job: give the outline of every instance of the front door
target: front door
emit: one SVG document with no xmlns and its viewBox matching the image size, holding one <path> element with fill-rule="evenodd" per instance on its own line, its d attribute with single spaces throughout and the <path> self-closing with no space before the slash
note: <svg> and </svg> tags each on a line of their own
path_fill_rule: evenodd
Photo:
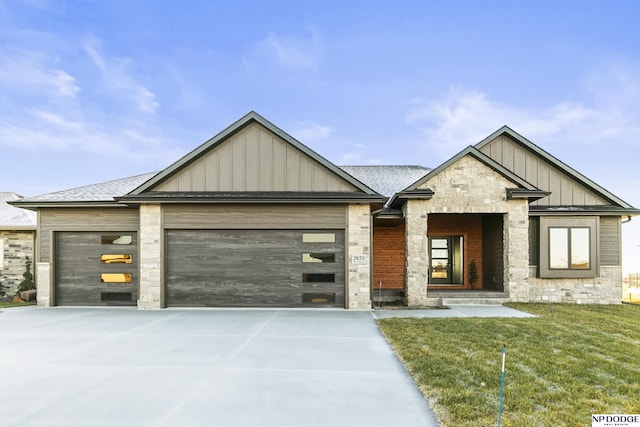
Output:
<svg viewBox="0 0 640 427">
<path fill-rule="evenodd" d="M 462 236 L 434 236 L 429 238 L 429 254 L 430 258 L 429 279 L 429 284 L 440 285 L 462 285 Z"/>
</svg>

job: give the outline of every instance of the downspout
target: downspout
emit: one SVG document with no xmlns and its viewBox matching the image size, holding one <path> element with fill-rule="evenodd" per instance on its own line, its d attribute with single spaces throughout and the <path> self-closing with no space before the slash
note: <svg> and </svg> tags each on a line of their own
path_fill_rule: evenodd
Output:
<svg viewBox="0 0 640 427">
<path fill-rule="evenodd" d="M 621 221 L 621 224 L 624 224 L 630 222 L 632 220 L 632 216 L 631 215 L 627 215 L 627 220 L 623 221 Z"/>
</svg>

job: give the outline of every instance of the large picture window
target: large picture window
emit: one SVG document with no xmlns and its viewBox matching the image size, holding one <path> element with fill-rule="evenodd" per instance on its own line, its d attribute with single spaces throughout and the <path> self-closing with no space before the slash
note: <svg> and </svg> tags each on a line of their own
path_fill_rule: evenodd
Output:
<svg viewBox="0 0 640 427">
<path fill-rule="evenodd" d="M 549 268 L 554 269 L 590 269 L 590 228 L 586 227 L 549 227 Z"/>
<path fill-rule="evenodd" d="M 571 278 L 594 277 L 598 276 L 598 217 L 540 217 L 540 277 L 547 278 Z"/>
</svg>

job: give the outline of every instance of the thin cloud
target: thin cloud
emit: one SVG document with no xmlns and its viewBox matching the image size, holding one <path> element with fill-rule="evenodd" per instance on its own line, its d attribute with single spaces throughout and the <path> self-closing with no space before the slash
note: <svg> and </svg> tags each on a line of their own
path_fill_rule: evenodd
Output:
<svg viewBox="0 0 640 427">
<path fill-rule="evenodd" d="M 452 88 L 440 99 L 429 101 L 418 98 L 407 102 L 408 110 L 405 116 L 406 122 L 417 129 L 422 136 L 421 146 L 435 151 L 443 159 L 482 139 L 505 124 L 538 143 L 553 141 L 563 141 L 568 144 L 581 145 L 590 145 L 606 143 L 614 140 L 629 147 L 638 146 L 640 139 L 640 129 L 637 123 L 637 107 L 627 108 L 640 103 L 640 91 L 633 92 L 640 81 L 639 75 L 632 79 L 630 70 L 623 74 L 624 79 L 616 78 L 620 71 L 612 69 L 608 72 L 599 71 L 596 77 L 589 77 L 587 101 L 581 103 L 567 101 L 536 109 L 502 103 L 492 99 L 484 92 L 472 89 Z M 626 102 L 609 102 L 625 96 Z"/>
<path fill-rule="evenodd" d="M 292 133 L 297 139 L 304 143 L 306 143 L 325 139 L 329 137 L 335 129 L 329 126 L 321 125 L 315 122 L 311 121 L 305 121 L 295 130 Z"/>
<path fill-rule="evenodd" d="M 175 158 L 181 153 L 176 142 L 154 133 L 150 126 L 140 125 L 134 128 L 123 119 L 112 117 L 108 124 L 92 120 L 86 117 L 70 118 L 61 113 L 40 109 L 22 110 L 13 117 L 0 119 L 0 146 L 23 150 L 38 150 L 73 151 L 104 155 L 108 158 L 119 159 L 126 159 L 131 162 L 140 162 L 140 164 L 165 163 L 167 158 Z"/>
<path fill-rule="evenodd" d="M 109 92 L 117 94 L 120 97 L 128 100 L 134 104 L 140 111 L 147 113 L 154 113 L 160 105 L 154 93 L 142 84 L 135 78 L 131 69 L 133 66 L 131 61 L 125 58 L 110 57 L 100 53 L 100 42 L 93 37 L 85 43 L 84 48 L 87 55 L 94 65 L 101 71 L 103 82 Z"/>
<path fill-rule="evenodd" d="M 281 35 L 271 31 L 265 38 L 256 43 L 248 53 L 244 55 L 243 60 L 245 66 L 250 67 L 256 62 L 261 62 L 267 60 L 274 62 L 284 68 L 301 70 L 304 69 L 315 69 L 319 66 L 321 55 L 322 45 L 319 37 L 316 31 L 312 29 L 308 29 L 304 35 Z"/>
<path fill-rule="evenodd" d="M 75 78 L 67 72 L 53 65 L 54 60 L 41 54 L 22 52 L 4 52 L 4 60 L 0 62 L 0 85 L 12 89 L 19 88 L 22 92 L 37 93 L 42 96 L 74 98 L 80 90 Z"/>
</svg>

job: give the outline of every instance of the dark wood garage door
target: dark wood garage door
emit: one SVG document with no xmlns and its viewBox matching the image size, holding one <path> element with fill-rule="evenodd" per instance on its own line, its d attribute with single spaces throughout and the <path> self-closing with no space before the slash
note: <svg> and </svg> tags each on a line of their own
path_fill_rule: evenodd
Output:
<svg viewBox="0 0 640 427">
<path fill-rule="evenodd" d="M 270 307 L 344 307 L 344 230 L 337 230 L 166 230 L 167 262 L 166 266 L 167 306 Z"/>
<path fill-rule="evenodd" d="M 57 232 L 55 236 L 56 263 L 55 268 L 55 295 L 56 305 L 136 305 L 138 291 L 137 244 L 137 232 L 106 232 L 102 233 L 86 232 Z"/>
</svg>

